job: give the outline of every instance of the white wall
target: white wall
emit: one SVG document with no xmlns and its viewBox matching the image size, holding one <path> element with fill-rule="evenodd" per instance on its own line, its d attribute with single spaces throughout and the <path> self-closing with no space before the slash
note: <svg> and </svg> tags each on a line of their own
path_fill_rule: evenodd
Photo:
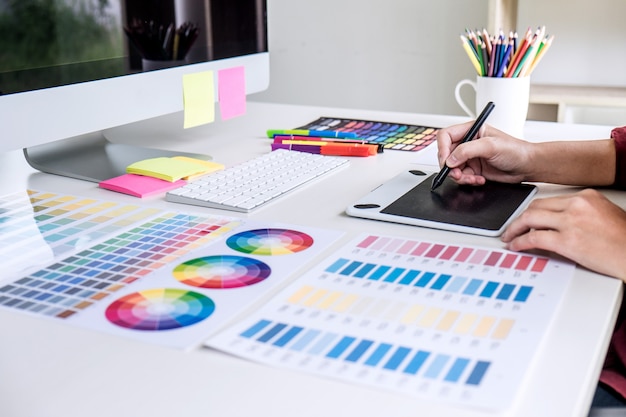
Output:
<svg viewBox="0 0 626 417">
<path fill-rule="evenodd" d="M 626 0 L 519 0 L 518 15 L 518 31 L 523 31 L 530 26 L 546 25 L 548 33 L 555 35 L 554 43 L 532 75 L 532 82 L 568 85 L 626 86 Z"/>
<path fill-rule="evenodd" d="M 268 0 L 269 44 L 271 55 L 271 84 L 268 91 L 252 96 L 252 100 L 427 113 L 463 114 L 453 98 L 454 85 L 462 78 L 473 78 L 475 73 L 461 47 L 458 36 L 467 28 L 482 28 L 487 26 L 489 0 Z M 519 0 L 518 31 L 522 33 L 530 26 L 546 25 L 548 33 L 555 35 L 555 43 L 531 77 L 534 83 L 580 84 L 626 86 L 626 0 Z"/>
<path fill-rule="evenodd" d="M 252 96 L 252 100 L 301 104 L 428 113 L 462 114 L 453 97 L 454 86 L 462 78 L 475 77 L 475 72 L 460 44 L 459 36 L 467 28 L 482 28 L 487 26 L 488 0 L 385 0 L 268 0 L 269 44 L 271 60 L 271 83 L 268 91 Z"/>
<path fill-rule="evenodd" d="M 626 87 L 626 0 L 519 0 L 518 29 L 545 24 L 548 32 L 555 35 L 554 43 L 532 75 L 532 82 L 541 84 L 586 85 L 608 87 Z M 580 123 L 616 125 L 623 125 L 626 121 L 626 108 L 622 107 L 580 106 L 567 107 L 565 121 Z"/>
</svg>

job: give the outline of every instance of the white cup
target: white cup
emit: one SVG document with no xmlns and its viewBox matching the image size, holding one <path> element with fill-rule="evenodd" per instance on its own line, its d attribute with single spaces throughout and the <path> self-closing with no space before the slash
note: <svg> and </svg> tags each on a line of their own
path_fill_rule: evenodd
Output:
<svg viewBox="0 0 626 417">
<path fill-rule="evenodd" d="M 524 124 L 527 116 L 529 103 L 530 77 L 487 77 L 477 76 L 476 82 L 465 78 L 457 84 L 455 90 L 455 97 L 458 104 L 470 117 L 475 118 L 482 110 L 488 102 L 492 101 L 496 105 L 486 122 L 486 123 L 506 133 L 519 138 L 523 137 Z M 461 88 L 465 85 L 471 86 L 475 92 L 475 109 L 473 110 L 465 104 L 460 94 Z"/>
</svg>

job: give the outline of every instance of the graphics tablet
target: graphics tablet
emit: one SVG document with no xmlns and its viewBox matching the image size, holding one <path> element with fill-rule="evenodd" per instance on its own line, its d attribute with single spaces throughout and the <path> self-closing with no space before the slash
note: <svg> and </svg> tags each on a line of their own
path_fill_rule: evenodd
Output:
<svg viewBox="0 0 626 417">
<path fill-rule="evenodd" d="M 528 184 L 509 184 L 490 182 L 482 186 L 462 186 L 449 179 L 434 191 L 430 190 L 433 177 L 436 173 L 428 174 L 415 169 L 403 172 L 377 188 L 364 197 L 347 208 L 346 213 L 351 216 L 398 223 L 490 236 L 499 236 L 506 227 L 527 205 L 536 191 L 536 186 Z"/>
</svg>

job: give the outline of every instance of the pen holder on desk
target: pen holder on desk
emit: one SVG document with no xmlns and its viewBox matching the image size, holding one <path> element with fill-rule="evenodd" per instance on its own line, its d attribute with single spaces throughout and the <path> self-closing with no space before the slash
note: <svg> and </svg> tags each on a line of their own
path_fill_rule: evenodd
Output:
<svg viewBox="0 0 626 417">
<path fill-rule="evenodd" d="M 188 63 L 184 60 L 153 60 L 144 58 L 142 61 L 142 71 L 148 71 L 169 68 L 184 65 Z"/>
<path fill-rule="evenodd" d="M 527 116 L 529 103 L 530 77 L 497 77 L 477 76 L 476 81 L 465 79 L 459 82 L 455 88 L 455 99 L 468 116 L 476 118 L 477 113 L 491 100 L 496 106 L 486 123 L 506 133 L 519 138 L 523 137 L 524 124 Z M 461 96 L 461 90 L 464 85 L 470 85 L 475 90 L 475 106 L 474 111 L 466 104 Z"/>
</svg>

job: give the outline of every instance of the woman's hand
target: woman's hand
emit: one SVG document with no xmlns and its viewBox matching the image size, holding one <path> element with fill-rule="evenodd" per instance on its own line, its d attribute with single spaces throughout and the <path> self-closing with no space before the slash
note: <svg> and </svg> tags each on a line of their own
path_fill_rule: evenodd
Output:
<svg viewBox="0 0 626 417">
<path fill-rule="evenodd" d="M 626 280 L 626 212 L 595 190 L 587 189 L 575 194 L 534 200 L 522 214 L 511 223 L 501 238 L 510 250 L 520 251 L 539 249 L 555 252 L 585 267 L 600 273 Z"/>
<path fill-rule="evenodd" d="M 487 125 L 483 126 L 474 140 L 461 144 L 464 135 L 471 126 L 472 122 L 467 123 L 453 126 L 440 130 L 437 137 L 439 162 L 441 166 L 446 165 L 451 169 L 449 175 L 452 179 L 461 184 L 482 185 L 488 180 L 512 183 L 523 182 L 532 170 L 532 157 L 533 144 L 515 138 Z"/>
</svg>

